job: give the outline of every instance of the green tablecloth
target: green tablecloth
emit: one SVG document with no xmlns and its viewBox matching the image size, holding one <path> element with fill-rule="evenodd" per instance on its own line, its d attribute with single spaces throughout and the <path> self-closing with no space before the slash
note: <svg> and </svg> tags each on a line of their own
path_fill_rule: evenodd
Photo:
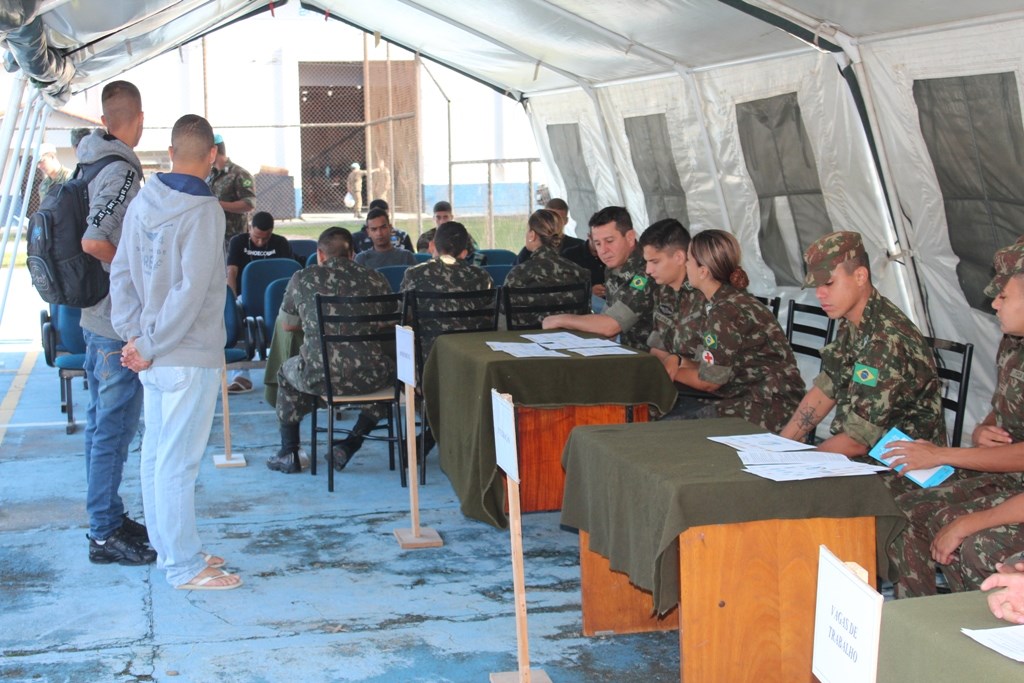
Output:
<svg viewBox="0 0 1024 683">
<path fill-rule="evenodd" d="M 264 394 L 265 399 L 270 406 L 276 406 L 277 385 L 277 372 L 286 359 L 298 354 L 305 336 L 302 331 L 285 331 L 282 326 L 282 319 L 280 315 L 276 321 L 268 354 L 264 374 L 264 383 L 265 387 Z"/>
<path fill-rule="evenodd" d="M 960 632 L 960 628 L 985 629 L 1011 625 L 991 616 L 983 592 L 973 592 L 891 601 L 883 606 L 878 675 L 877 683 L 903 683 L 917 681 L 933 683 L 959 683 L 967 681 L 979 683 L 1019 683 L 1024 680 L 1024 665 L 990 650 Z"/>
<path fill-rule="evenodd" d="M 566 477 L 561 522 L 590 533 L 590 548 L 609 559 L 613 570 L 625 572 L 634 584 L 653 593 L 656 608 L 662 615 L 679 602 L 678 536 L 690 527 L 774 519 L 877 517 L 878 566 L 887 572 L 888 562 L 884 549 L 906 523 L 887 489 L 877 476 L 842 477 L 792 482 L 774 482 L 745 472 L 733 448 L 706 440 L 710 436 L 762 433 L 763 429 L 735 417 L 722 419 L 576 427 L 571 433 L 563 455 Z"/>
<path fill-rule="evenodd" d="M 510 394 L 516 404 L 534 407 L 552 407 L 568 405 L 610 405 L 653 404 L 662 412 L 669 412 L 675 400 L 676 391 L 659 361 L 647 353 L 586 358 L 574 355 L 563 358 L 518 358 L 490 350 L 486 341 L 525 342 L 520 332 L 491 332 L 442 335 L 435 343 L 423 371 L 423 388 L 429 422 L 439 444 L 441 467 L 451 482 L 466 516 L 503 528 L 507 525 L 503 479 L 499 475 L 495 459 L 490 389 Z"/>
</svg>

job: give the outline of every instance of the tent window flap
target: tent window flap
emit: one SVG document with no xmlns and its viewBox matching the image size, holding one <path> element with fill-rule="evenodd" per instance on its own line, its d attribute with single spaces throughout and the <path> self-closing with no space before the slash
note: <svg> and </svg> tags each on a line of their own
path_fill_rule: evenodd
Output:
<svg viewBox="0 0 1024 683">
<path fill-rule="evenodd" d="M 667 218 L 675 218 L 689 226 L 685 193 L 680 180 L 677 166 L 673 156 L 666 117 L 663 113 L 644 116 L 631 117 L 624 119 L 625 132 L 628 139 L 632 163 L 644 195 L 649 224 Z"/>
<path fill-rule="evenodd" d="M 574 216 L 589 217 L 598 210 L 596 192 L 591 178 L 587 171 L 587 166 L 583 153 L 581 138 L 578 124 L 548 124 L 547 131 L 552 155 L 564 182 L 568 202 Z"/>
</svg>

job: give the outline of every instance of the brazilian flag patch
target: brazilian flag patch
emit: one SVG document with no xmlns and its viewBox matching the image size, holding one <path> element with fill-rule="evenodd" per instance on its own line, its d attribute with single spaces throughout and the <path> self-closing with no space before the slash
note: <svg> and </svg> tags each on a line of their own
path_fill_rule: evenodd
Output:
<svg viewBox="0 0 1024 683">
<path fill-rule="evenodd" d="M 878 384 L 879 374 L 877 369 L 873 367 L 857 363 L 854 368 L 853 375 L 853 382 L 874 388 Z"/>
<path fill-rule="evenodd" d="M 704 346 L 708 349 L 714 349 L 718 347 L 718 343 L 716 334 L 711 333 L 706 333 L 703 338 Z"/>
<path fill-rule="evenodd" d="M 643 291 L 646 287 L 650 278 L 640 274 L 635 274 L 630 282 L 630 287 L 634 289 L 639 291 Z"/>
</svg>

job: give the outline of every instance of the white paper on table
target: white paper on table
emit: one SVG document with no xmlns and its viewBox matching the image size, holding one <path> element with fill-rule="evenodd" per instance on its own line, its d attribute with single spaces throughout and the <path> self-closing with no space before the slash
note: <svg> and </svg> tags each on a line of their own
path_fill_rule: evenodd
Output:
<svg viewBox="0 0 1024 683">
<path fill-rule="evenodd" d="M 1019 662 L 1024 662 L 1024 624 L 1014 626 L 1000 627 L 988 629 L 960 629 L 964 634 L 985 646 L 1007 657 Z"/>
<path fill-rule="evenodd" d="M 725 436 L 713 436 L 708 439 L 734 448 L 739 451 L 755 450 L 778 451 L 783 452 L 813 449 L 814 446 L 782 437 L 771 433 L 760 433 L 762 434 Z"/>
<path fill-rule="evenodd" d="M 568 357 L 567 354 L 561 353 L 557 351 L 546 349 L 539 345 L 532 343 L 496 342 L 487 342 L 488 346 L 493 350 L 497 352 L 503 352 L 518 358 L 551 357 Z"/>
<path fill-rule="evenodd" d="M 569 348 L 567 350 L 585 357 L 611 355 L 632 355 L 638 352 L 635 350 L 616 345 L 606 346 L 598 346 L 578 348 Z"/>
<path fill-rule="evenodd" d="M 737 453 L 743 464 L 748 466 L 753 465 L 766 465 L 791 463 L 795 464 L 800 463 L 812 465 L 822 462 L 849 462 L 849 458 L 844 455 L 837 453 L 817 451 L 788 451 L 784 452 L 761 450 L 744 450 Z"/>
<path fill-rule="evenodd" d="M 794 481 L 823 478 L 846 476 L 864 476 L 889 469 L 884 467 L 848 461 L 844 463 L 826 461 L 818 464 L 792 464 L 762 465 L 742 468 L 746 472 L 775 481 Z"/>
<path fill-rule="evenodd" d="M 532 334 L 522 335 L 523 338 L 534 342 L 546 348 L 559 350 L 580 348 L 603 347 L 618 347 L 617 343 L 612 340 L 598 337 L 592 338 L 585 338 L 569 333 Z"/>
</svg>

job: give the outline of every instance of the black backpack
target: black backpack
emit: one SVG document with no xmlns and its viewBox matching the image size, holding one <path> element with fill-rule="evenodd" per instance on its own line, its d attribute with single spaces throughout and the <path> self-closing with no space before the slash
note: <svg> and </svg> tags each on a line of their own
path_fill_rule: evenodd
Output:
<svg viewBox="0 0 1024 683">
<path fill-rule="evenodd" d="M 110 155 L 89 164 L 78 164 L 70 180 L 51 187 L 41 201 L 38 210 L 30 216 L 26 261 L 33 285 L 43 300 L 49 303 L 83 308 L 98 304 L 109 292 L 109 276 L 98 259 L 83 252 L 81 242 L 88 223 L 89 199 L 88 185 L 105 166 L 123 157 Z M 119 196 L 122 203 L 132 183 L 127 181 Z"/>
</svg>

